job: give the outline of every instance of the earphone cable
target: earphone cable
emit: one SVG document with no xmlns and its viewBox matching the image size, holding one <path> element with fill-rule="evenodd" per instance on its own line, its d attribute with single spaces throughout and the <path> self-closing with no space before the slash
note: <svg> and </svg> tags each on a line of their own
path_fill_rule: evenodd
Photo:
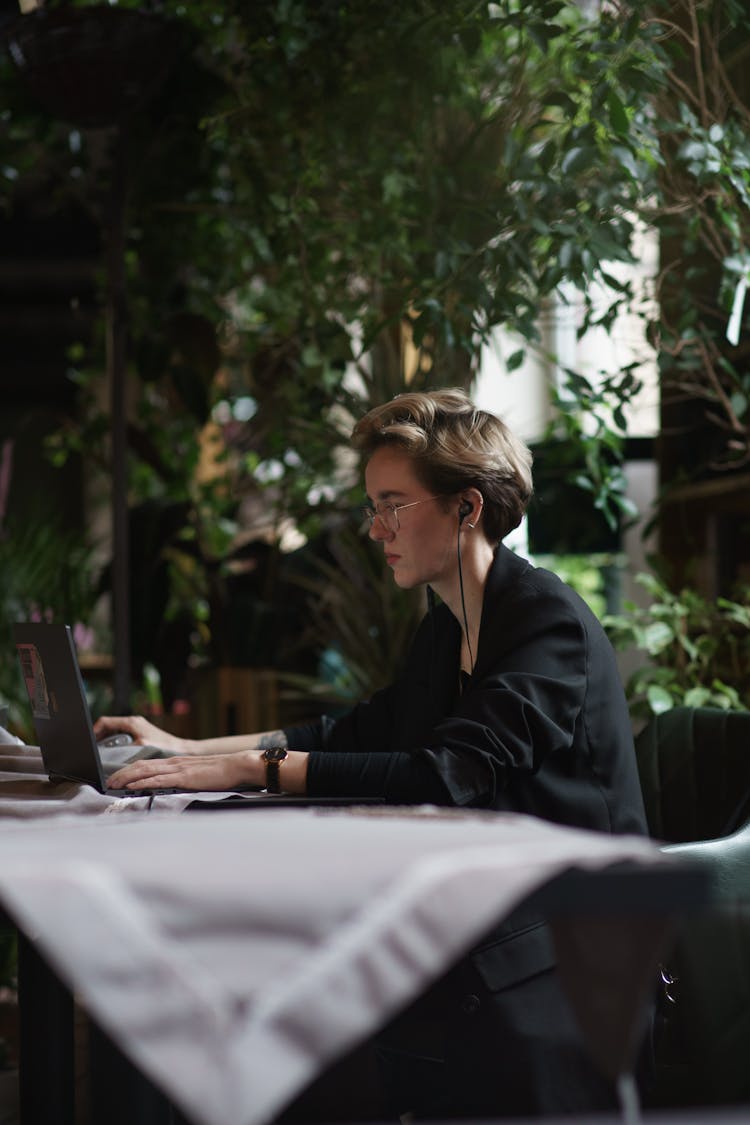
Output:
<svg viewBox="0 0 750 1125">
<path fill-rule="evenodd" d="M 465 603 L 464 588 L 462 569 L 460 534 L 460 522 L 457 534 L 457 555 L 459 579 L 460 593 L 464 627 L 467 645 L 470 661 L 470 673 L 473 673 L 474 667 L 474 658 L 470 640 L 467 615 Z"/>
</svg>

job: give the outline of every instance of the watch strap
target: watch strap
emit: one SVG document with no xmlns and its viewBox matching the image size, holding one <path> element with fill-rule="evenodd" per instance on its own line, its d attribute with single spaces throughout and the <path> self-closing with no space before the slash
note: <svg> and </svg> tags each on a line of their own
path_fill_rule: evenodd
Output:
<svg viewBox="0 0 750 1125">
<path fill-rule="evenodd" d="M 265 788 L 268 793 L 277 794 L 281 793 L 280 772 L 280 763 L 286 759 L 288 752 L 286 748 L 282 747 L 271 747 L 263 751 L 262 757 L 266 765 L 266 780 Z"/>
</svg>

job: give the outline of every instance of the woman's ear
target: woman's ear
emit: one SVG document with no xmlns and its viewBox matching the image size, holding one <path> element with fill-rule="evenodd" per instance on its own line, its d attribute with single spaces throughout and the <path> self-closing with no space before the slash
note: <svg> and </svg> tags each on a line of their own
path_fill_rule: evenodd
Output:
<svg viewBox="0 0 750 1125">
<path fill-rule="evenodd" d="M 474 528 L 481 514 L 483 505 L 483 498 L 481 493 L 478 489 L 472 488 L 469 490 L 471 496 L 464 496 L 461 498 L 458 510 L 459 524 L 460 526 L 466 518 L 471 516 L 476 511 L 475 519 L 467 525 Z"/>
</svg>

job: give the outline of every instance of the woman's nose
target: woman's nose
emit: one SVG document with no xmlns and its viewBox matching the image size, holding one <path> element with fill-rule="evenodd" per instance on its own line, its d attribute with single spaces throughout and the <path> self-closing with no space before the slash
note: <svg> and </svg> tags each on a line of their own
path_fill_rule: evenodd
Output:
<svg viewBox="0 0 750 1125">
<path fill-rule="evenodd" d="M 375 541 L 379 541 L 391 539 L 394 533 L 387 527 L 380 516 L 376 514 L 372 522 L 368 533 L 370 538 Z"/>
</svg>

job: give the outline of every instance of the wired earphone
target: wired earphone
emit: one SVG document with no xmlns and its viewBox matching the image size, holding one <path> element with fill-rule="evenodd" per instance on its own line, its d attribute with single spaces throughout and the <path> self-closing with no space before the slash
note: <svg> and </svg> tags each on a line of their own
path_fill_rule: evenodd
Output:
<svg viewBox="0 0 750 1125">
<path fill-rule="evenodd" d="M 465 633 L 471 668 L 472 673 L 474 668 L 474 657 L 469 636 L 468 622 L 465 601 L 462 568 L 460 537 L 461 526 L 463 522 L 473 511 L 473 506 L 470 501 L 463 499 L 459 505 L 458 514 L 457 555 L 460 591 L 461 602 Z M 467 526 L 473 529 L 476 524 L 469 522 Z"/>
</svg>

